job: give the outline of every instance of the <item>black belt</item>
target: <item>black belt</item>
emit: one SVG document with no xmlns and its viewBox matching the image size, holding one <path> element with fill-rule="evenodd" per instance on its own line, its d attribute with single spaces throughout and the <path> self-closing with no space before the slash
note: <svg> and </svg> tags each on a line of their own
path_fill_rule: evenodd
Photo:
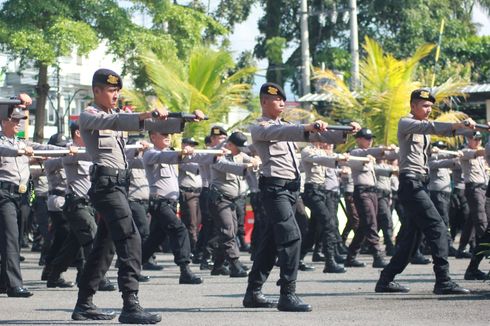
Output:
<svg viewBox="0 0 490 326">
<path fill-rule="evenodd" d="M 0 189 L 6 190 L 10 193 L 20 194 L 26 192 L 20 192 L 19 189 L 19 185 L 14 184 L 14 183 L 2 181 L 1 183 L 0 181 Z"/>
<path fill-rule="evenodd" d="M 300 179 L 286 179 L 275 177 L 267 177 L 261 176 L 259 179 L 259 187 L 266 186 L 274 186 L 286 188 L 287 190 L 294 191 L 298 191 L 300 188 Z"/>
<path fill-rule="evenodd" d="M 48 191 L 49 196 L 50 195 L 61 196 L 65 196 L 65 191 L 61 190 L 52 190 Z"/>
<path fill-rule="evenodd" d="M 202 189 L 202 188 L 185 187 L 181 186 L 180 189 L 184 192 L 196 193 L 200 193 Z"/>
<path fill-rule="evenodd" d="M 485 183 L 481 183 L 469 182 L 470 183 L 465 183 L 465 188 L 468 189 L 473 189 L 480 188 L 484 190 L 487 188 Z"/>
<path fill-rule="evenodd" d="M 326 190 L 326 189 L 323 185 L 311 183 L 305 183 L 304 188 L 306 190 L 316 190 L 325 192 Z"/>
<path fill-rule="evenodd" d="M 87 198 L 79 196 L 74 193 L 69 193 L 65 195 L 65 199 L 68 204 L 68 202 L 73 205 L 82 204 L 88 205 L 90 204 Z"/>
<path fill-rule="evenodd" d="M 414 179 L 420 181 L 424 183 L 428 183 L 429 181 L 429 177 L 427 174 L 423 174 L 416 172 L 401 172 L 399 176 L 400 179 L 405 178 L 410 179 Z"/>
<path fill-rule="evenodd" d="M 376 192 L 377 190 L 378 189 L 374 186 L 364 186 L 358 185 L 360 186 L 354 186 L 354 191 L 363 192 Z"/>
<path fill-rule="evenodd" d="M 157 196 L 152 196 L 150 197 L 150 201 L 151 201 L 159 203 L 164 203 L 172 205 L 177 205 L 178 201 L 173 199 Z"/>
<path fill-rule="evenodd" d="M 120 169 L 114 168 L 98 165 L 93 165 L 92 169 L 95 176 L 109 176 L 123 178 L 127 178 L 129 175 L 129 171 L 126 169 Z"/>
</svg>

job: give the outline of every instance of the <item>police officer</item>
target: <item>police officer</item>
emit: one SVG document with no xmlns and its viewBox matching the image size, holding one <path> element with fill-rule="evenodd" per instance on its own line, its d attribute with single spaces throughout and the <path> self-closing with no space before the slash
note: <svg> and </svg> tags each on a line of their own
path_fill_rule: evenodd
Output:
<svg viewBox="0 0 490 326">
<path fill-rule="evenodd" d="M 121 76 L 107 69 L 99 69 L 93 74 L 92 86 L 95 102 L 80 114 L 80 133 L 86 145 L 86 150 L 93 160 L 91 175 L 92 184 L 89 193 L 92 204 L 101 218 L 92 250 L 87 260 L 78 285 L 79 289 L 77 302 L 71 318 L 78 320 L 109 320 L 115 317 L 115 313 L 101 311 L 93 304 L 92 299 L 103 276 L 110 266 L 114 253 L 114 246 L 121 263 L 118 272 L 118 283 L 124 302 L 119 321 L 123 323 L 157 323 L 162 319 L 159 315 L 148 313 L 140 306 L 137 294 L 139 288 L 138 277 L 141 267 L 141 240 L 132 216 L 127 199 L 126 187 L 128 183 L 127 160 L 124 149 L 125 143 L 122 131 L 138 131 L 144 127 L 146 119 L 150 119 L 155 111 L 158 115 L 158 119 L 166 119 L 169 113 L 163 108 L 136 114 L 118 113 L 115 109 L 122 84 Z"/>
<path fill-rule="evenodd" d="M 202 179 L 199 170 L 199 164 L 194 162 L 189 163 L 184 163 L 179 165 L 179 174 L 180 196 L 179 200 L 181 212 L 181 218 L 188 230 L 191 244 L 191 252 L 199 256 L 196 252 L 196 245 L 199 232 L 199 228 L 201 224 L 201 212 L 199 204 L 199 199 L 202 187 Z M 182 146 L 190 146 L 194 147 L 200 144 L 192 138 L 182 138 Z M 196 262 L 200 262 L 199 258 Z"/>
<path fill-rule="evenodd" d="M 428 89 L 417 89 L 411 93 L 410 102 L 411 111 L 409 115 L 400 119 L 398 126 L 398 139 L 400 150 L 400 175 L 399 198 L 404 209 L 405 219 L 404 224 L 405 232 L 402 238 L 398 240 L 399 249 L 382 272 L 375 288 L 375 292 L 409 292 L 408 288 L 393 281 L 396 275 L 402 272 L 409 262 L 414 250 L 418 247 L 423 231 L 432 251 L 436 281 L 434 288 L 434 294 L 462 294 L 470 292 L 452 281 L 449 275 L 447 227 L 430 199 L 427 188 L 428 168 L 427 164 L 430 141 L 430 134 L 436 134 L 448 136 L 454 135 L 454 130 L 466 128 L 464 123 L 451 123 L 433 122 L 428 120 L 435 99 Z M 474 128 L 475 124 L 473 120 L 467 119 L 470 128 Z"/>
<path fill-rule="evenodd" d="M 322 143 L 315 143 L 304 148 L 301 152 L 301 158 L 303 166 L 305 170 L 305 189 L 302 197 L 305 204 L 311 211 L 311 218 L 317 220 L 321 234 L 322 246 L 325 257 L 325 262 L 324 273 L 342 273 L 347 272 L 342 265 L 338 265 L 335 260 L 335 247 L 337 242 L 335 218 L 336 212 L 334 208 L 327 206 L 327 191 L 325 187 L 325 178 L 327 171 L 327 167 L 335 167 L 336 163 L 339 158 L 336 154 L 327 154 L 322 147 Z"/>
<path fill-rule="evenodd" d="M 179 193 L 178 177 L 177 171 L 174 165 L 183 162 L 182 153 L 192 154 L 193 148 L 189 146 L 184 147 L 182 152 L 169 150 L 171 139 L 169 134 L 164 134 L 150 130 L 150 139 L 155 148 L 146 150 L 143 156 L 143 161 L 150 188 L 150 207 L 149 211 L 152 217 L 152 224 L 150 230 L 150 234 L 147 240 L 143 245 L 143 261 L 145 262 L 152 255 L 164 236 L 168 235 L 170 239 L 170 244 L 174 257 L 174 261 L 180 268 L 181 273 L 179 279 L 179 284 L 198 284 L 202 283 L 202 279 L 194 274 L 190 269 L 190 244 L 189 235 L 187 229 L 181 220 L 176 216 Z M 183 158 L 189 161 L 189 156 Z"/>
<path fill-rule="evenodd" d="M 211 165 L 210 191 L 209 198 L 210 211 L 215 212 L 214 219 L 215 232 L 218 246 L 215 251 L 215 260 L 211 275 L 229 274 L 230 277 L 246 277 L 248 274 L 239 260 L 239 251 L 236 239 L 238 225 L 235 200 L 243 192 L 240 190 L 247 186 L 244 177 L 248 168 L 257 168 L 261 160 L 250 157 L 242 152 L 246 145 L 246 136 L 240 132 L 234 132 L 228 138 L 224 147 L 231 152 Z M 229 273 L 224 267 L 225 259 L 229 264 Z"/>
<path fill-rule="evenodd" d="M 346 214 L 347 220 L 341 235 L 344 247 L 348 237 L 351 231 L 356 232 L 359 225 L 359 216 L 355 207 L 353 194 L 354 190 L 354 185 L 352 177 L 352 172 L 349 166 L 344 166 L 341 170 L 341 180 L 344 190 L 344 197 Z M 344 254 L 348 252 L 345 250 Z"/>
<path fill-rule="evenodd" d="M 333 143 L 344 142 L 345 134 L 341 132 L 331 132 L 325 131 L 326 123 L 319 121 L 315 123 L 303 125 L 290 125 L 281 120 L 280 116 L 284 109 L 285 94 L 281 87 L 272 83 L 265 83 L 260 89 L 260 99 L 262 110 L 262 116 L 250 129 L 253 143 L 262 161 L 261 177 L 259 183 L 264 204 L 267 214 L 262 237 L 254 259 L 253 266 L 249 275 L 247 290 L 243 302 L 244 307 L 276 307 L 282 311 L 311 311 L 311 306 L 303 302 L 296 294 L 296 283 L 301 243 L 300 231 L 294 217 L 295 205 L 300 186 L 298 163 L 295 153 L 295 145 L 292 141 L 321 141 Z M 261 289 L 276 261 L 277 256 L 280 269 L 280 279 L 277 284 L 281 287 L 279 302 L 276 303 L 262 294 Z M 360 127 L 355 124 L 354 128 L 355 132 Z"/>
<path fill-rule="evenodd" d="M 133 148 L 127 150 L 126 153 L 128 160 L 128 166 L 130 177 L 128 192 L 128 199 L 133 218 L 140 234 L 142 243 L 143 245 L 148 238 L 150 233 L 150 221 L 148 213 L 149 205 L 149 187 L 144 166 L 142 157 L 145 150 L 148 149 L 149 144 L 145 141 L 141 141 L 139 144 L 141 147 L 137 149 Z M 162 270 L 163 266 L 156 264 L 152 255 L 142 266 L 143 270 Z M 148 276 L 140 275 L 139 282 L 150 280 Z"/>
<path fill-rule="evenodd" d="M 39 266 L 44 266 L 47 252 L 51 243 L 51 235 L 49 231 L 49 219 L 47 207 L 48 185 L 43 163 L 41 158 L 31 161 L 31 176 L 34 188 L 35 199 L 32 205 L 34 216 L 34 220 L 37 225 L 37 229 L 41 237 L 41 253 L 39 259 Z"/>
<path fill-rule="evenodd" d="M 47 282 L 47 288 L 60 287 L 71 287 L 61 279 L 61 275 L 75 260 L 81 248 L 82 250 L 82 265 L 78 267 L 77 281 L 80 276 L 86 259 L 89 255 L 91 251 L 97 228 L 95 217 L 95 213 L 89 201 L 88 194 L 90 187 L 90 182 L 89 171 L 93 161 L 88 153 L 77 153 L 75 154 L 62 157 L 61 160 L 66 176 L 66 188 L 65 203 L 63 206 L 63 215 L 66 219 L 69 227 L 69 232 L 56 255 L 50 262 L 50 271 Z M 70 129 L 73 145 L 77 147 L 86 147 L 80 135 L 78 123 L 71 123 Z M 99 291 L 115 291 L 116 287 L 104 276 L 98 288 Z"/>
<path fill-rule="evenodd" d="M 449 211 L 451 192 L 451 186 L 450 169 L 456 166 L 459 162 L 459 158 L 452 155 L 439 153 L 439 149 L 447 148 L 444 142 L 439 141 L 432 144 L 432 150 L 433 152 L 428 161 L 429 173 L 429 183 L 427 187 L 429 191 L 431 199 L 446 225 L 448 232 L 449 255 L 451 256 L 451 250 L 453 257 L 456 251 L 452 246 L 452 241 L 449 231 Z M 461 153 L 456 152 L 457 156 L 463 155 Z"/>
<path fill-rule="evenodd" d="M 348 254 L 345 264 L 346 267 L 363 267 L 366 265 L 356 259 L 356 258 L 365 239 L 373 256 L 373 262 L 372 266 L 376 268 L 381 268 L 386 265 L 379 242 L 377 218 L 378 206 L 378 201 L 376 191 L 376 175 L 375 168 L 373 163 L 374 159 L 384 158 L 384 152 L 390 149 L 384 147 L 372 148 L 373 136 L 372 131 L 367 128 L 362 128 L 355 136 L 357 147 L 349 153 L 353 156 L 366 157 L 369 155 L 372 159 L 368 162 L 354 160 L 350 160 L 348 163 L 352 171 L 352 175 L 354 183 L 354 202 L 359 216 L 360 222 L 359 226 L 349 247 Z"/>
<path fill-rule="evenodd" d="M 210 240 L 214 238 L 213 212 L 210 211 L 209 206 L 209 182 L 211 171 L 210 164 L 213 162 L 201 162 L 199 165 L 199 169 L 202 180 L 202 188 L 199 200 L 202 222 L 202 226 L 196 246 L 196 250 L 201 257 L 201 263 L 200 268 L 201 270 L 208 269 L 212 269 L 211 256 L 213 250 L 216 246 L 216 243 L 210 243 Z M 227 137 L 227 132 L 222 126 L 213 126 L 210 131 L 209 140 L 209 144 L 205 139 L 206 146 L 210 149 L 217 149 L 222 147 Z"/>
<path fill-rule="evenodd" d="M 22 195 L 26 192 L 30 173 L 28 156 L 32 156 L 34 149 L 61 149 L 54 146 L 40 144 L 18 139 L 16 135 L 20 129 L 20 122 L 28 118 L 22 110 L 33 103 L 28 94 L 19 94 L 22 104 L 17 107 L 9 108 L 7 117 L 1 120 L 0 146 L 0 239 L 1 270 L 0 279 L 0 293 L 6 293 L 10 297 L 29 297 L 33 294 L 23 286 L 20 265 L 19 230 L 17 222 L 20 211 L 20 202 Z"/>
</svg>

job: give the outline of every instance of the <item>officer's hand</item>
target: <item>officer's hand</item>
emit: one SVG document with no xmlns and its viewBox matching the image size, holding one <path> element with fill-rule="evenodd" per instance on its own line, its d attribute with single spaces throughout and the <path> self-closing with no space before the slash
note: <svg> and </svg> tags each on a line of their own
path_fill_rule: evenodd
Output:
<svg viewBox="0 0 490 326">
<path fill-rule="evenodd" d="M 192 113 L 196 116 L 196 120 L 195 118 L 194 121 L 201 121 L 205 119 L 206 117 L 206 115 L 200 110 L 196 110 Z"/>
<path fill-rule="evenodd" d="M 370 159 L 368 160 L 370 161 L 365 163 L 376 162 L 376 158 L 375 157 L 371 155 L 367 155 L 366 158 Z"/>
<path fill-rule="evenodd" d="M 189 155 L 189 156 L 193 154 L 194 152 L 194 148 L 191 146 L 187 145 L 182 148 L 181 152 L 183 156 L 185 155 Z"/>
<path fill-rule="evenodd" d="M 259 157 L 252 157 L 250 161 L 252 164 L 254 168 L 258 168 L 262 163 Z"/>
<path fill-rule="evenodd" d="M 392 174 L 397 175 L 399 174 L 399 169 L 396 165 L 395 167 L 392 167 Z"/>
<path fill-rule="evenodd" d="M 460 123 L 458 124 L 463 126 L 459 126 L 460 128 L 475 129 L 476 123 L 472 118 L 469 118 L 464 120 Z"/>
<path fill-rule="evenodd" d="M 485 150 L 484 148 L 480 148 L 476 150 L 475 155 L 478 156 L 485 156 Z"/>
<path fill-rule="evenodd" d="M 328 126 L 328 122 L 327 124 L 326 122 L 319 120 L 316 121 L 310 124 L 305 125 L 305 131 L 308 132 L 321 132 L 325 131 Z"/>
<path fill-rule="evenodd" d="M 144 151 L 148 149 L 149 147 L 150 149 L 150 144 L 146 141 L 143 140 L 139 142 L 140 148 L 139 146 L 138 151 Z"/>
<path fill-rule="evenodd" d="M 18 96 L 18 98 L 21 102 L 21 104 L 17 106 L 21 108 L 26 108 L 31 105 L 32 105 L 32 100 L 30 96 L 28 94 L 24 93 L 20 93 Z"/>
<path fill-rule="evenodd" d="M 459 150 L 457 152 L 456 150 L 456 155 L 457 153 L 456 157 L 459 158 L 463 157 L 464 155 L 463 151 Z"/>
<path fill-rule="evenodd" d="M 167 109 L 165 108 L 156 108 L 152 110 L 152 117 L 159 120 L 166 120 L 168 117 L 169 113 Z"/>
<path fill-rule="evenodd" d="M 353 130 L 349 132 L 352 134 L 354 134 L 361 130 L 361 125 L 359 123 L 355 122 L 351 122 L 350 125 L 351 126 L 353 127 Z"/>
<path fill-rule="evenodd" d="M 435 154 L 439 153 L 440 149 L 437 147 L 432 147 L 432 153 Z"/>
<path fill-rule="evenodd" d="M 78 153 L 78 147 L 74 146 L 69 146 L 69 151 L 68 155 L 72 156 Z"/>
<path fill-rule="evenodd" d="M 339 154 L 337 160 L 337 161 L 342 162 L 346 162 L 348 161 L 350 157 L 348 153 L 344 153 L 346 154 Z"/>
<path fill-rule="evenodd" d="M 398 149 L 398 147 L 394 144 L 392 144 L 388 146 L 387 149 L 389 151 L 397 151 Z"/>
<path fill-rule="evenodd" d="M 342 174 L 347 175 L 351 173 L 351 169 L 347 166 L 343 166 L 340 172 Z"/>
<path fill-rule="evenodd" d="M 29 156 L 33 156 L 34 152 L 33 148 L 29 146 L 26 146 L 23 150 L 19 150 L 19 151 L 21 154 L 22 155 Z"/>
</svg>

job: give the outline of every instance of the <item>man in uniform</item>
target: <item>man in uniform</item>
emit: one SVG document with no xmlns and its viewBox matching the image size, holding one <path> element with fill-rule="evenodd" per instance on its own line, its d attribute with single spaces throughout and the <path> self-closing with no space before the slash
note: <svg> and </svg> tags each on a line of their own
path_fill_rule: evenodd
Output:
<svg viewBox="0 0 490 326">
<path fill-rule="evenodd" d="M 79 289 L 77 302 L 71 318 L 78 320 L 107 320 L 115 318 L 114 312 L 103 312 L 94 305 L 92 300 L 101 280 L 111 264 L 114 254 L 114 245 L 120 262 L 118 273 L 118 287 L 122 294 L 124 305 L 118 320 L 122 323 L 156 323 L 162 320 L 159 315 L 147 312 L 140 306 L 137 294 L 139 289 L 138 277 L 141 269 L 141 239 L 132 217 L 127 198 L 126 190 L 128 183 L 127 160 L 125 154 L 125 142 L 122 131 L 138 131 L 144 127 L 146 119 L 151 119 L 154 114 L 161 120 L 168 118 L 168 113 L 164 108 L 135 114 L 119 113 L 115 110 L 122 85 L 121 77 L 113 71 L 106 69 L 99 69 L 93 75 L 92 86 L 94 97 L 94 104 L 85 109 L 80 116 L 80 133 L 93 160 L 91 175 L 92 185 L 88 194 L 94 207 L 101 218 L 92 250 L 88 258 L 78 284 Z"/>
<path fill-rule="evenodd" d="M 199 164 L 194 162 L 187 163 L 179 164 L 179 171 L 178 175 L 179 179 L 180 193 L 179 201 L 181 210 L 181 219 L 188 229 L 191 246 L 191 252 L 197 255 L 196 250 L 196 245 L 199 232 L 199 228 L 201 224 L 201 212 L 199 204 L 199 199 L 202 187 L 202 180 L 199 171 Z M 190 146 L 194 147 L 200 144 L 192 138 L 182 138 L 182 146 Z"/>
<path fill-rule="evenodd" d="M 449 273 L 447 228 L 439 213 L 430 199 L 427 188 L 428 174 L 428 154 L 430 142 L 430 134 L 437 134 L 447 136 L 454 135 L 455 130 L 466 128 L 465 123 L 468 124 L 468 128 L 474 128 L 475 124 L 473 120 L 469 119 L 464 123 L 451 123 L 433 122 L 428 120 L 435 99 L 427 89 L 417 89 L 411 93 L 410 102 L 411 111 L 409 116 L 400 119 L 398 126 L 398 139 L 400 150 L 400 162 L 399 169 L 400 173 L 399 198 L 404 209 L 405 219 L 403 227 L 405 231 L 398 241 L 399 248 L 386 267 L 382 271 L 375 288 L 375 292 L 409 292 L 408 288 L 393 281 L 396 275 L 402 272 L 410 261 L 414 250 L 419 246 L 422 232 L 424 234 L 432 252 L 436 282 L 434 289 L 434 294 L 464 294 L 470 292 L 451 280 Z"/>
<path fill-rule="evenodd" d="M 23 285 L 20 267 L 20 257 L 18 220 L 22 195 L 26 192 L 30 173 L 28 156 L 32 156 L 34 149 L 61 149 L 55 146 L 40 144 L 18 139 L 16 135 L 20 129 L 20 121 L 28 118 L 22 110 L 33 103 L 28 94 L 21 94 L 19 98 L 23 104 L 10 108 L 7 117 L 1 120 L 0 145 L 0 252 L 1 260 L 0 283 L 0 293 L 6 293 L 10 297 L 29 297 L 33 295 Z"/>
<path fill-rule="evenodd" d="M 299 263 L 301 244 L 300 230 L 294 218 L 295 206 L 300 187 L 299 164 L 296 157 L 294 141 L 320 141 L 332 143 L 345 142 L 345 136 L 344 132 L 330 132 L 326 131 L 327 124 L 321 121 L 303 125 L 294 125 L 288 124 L 281 120 L 280 116 L 284 109 L 285 94 L 281 87 L 272 83 L 265 83 L 260 89 L 260 101 L 262 109 L 262 116 L 250 129 L 254 146 L 262 162 L 261 176 L 259 183 L 264 204 L 267 215 L 262 236 L 254 258 L 253 266 L 249 275 L 248 285 L 243 302 L 244 307 L 276 307 L 282 311 L 311 311 L 311 306 L 303 302 L 296 294 L 296 281 Z M 277 284 L 281 287 L 279 302 L 274 302 L 263 295 L 261 290 L 277 258 L 280 269 L 280 279 Z M 354 132 L 360 128 L 357 124 L 353 124 Z"/>
</svg>

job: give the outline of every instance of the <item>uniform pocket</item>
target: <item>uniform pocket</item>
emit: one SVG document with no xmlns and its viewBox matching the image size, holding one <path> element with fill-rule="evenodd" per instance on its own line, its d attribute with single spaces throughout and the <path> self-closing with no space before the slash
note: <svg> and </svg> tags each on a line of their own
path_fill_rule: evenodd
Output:
<svg viewBox="0 0 490 326">
<path fill-rule="evenodd" d="M 271 145 L 269 147 L 269 152 L 270 156 L 276 156 L 283 155 L 287 154 L 289 150 L 288 149 L 287 142 L 274 142 L 276 143 L 271 143 Z"/>
<path fill-rule="evenodd" d="M 111 137 L 100 137 L 98 140 L 98 148 L 101 149 L 110 149 L 114 147 L 115 142 L 113 138 Z"/>
</svg>

